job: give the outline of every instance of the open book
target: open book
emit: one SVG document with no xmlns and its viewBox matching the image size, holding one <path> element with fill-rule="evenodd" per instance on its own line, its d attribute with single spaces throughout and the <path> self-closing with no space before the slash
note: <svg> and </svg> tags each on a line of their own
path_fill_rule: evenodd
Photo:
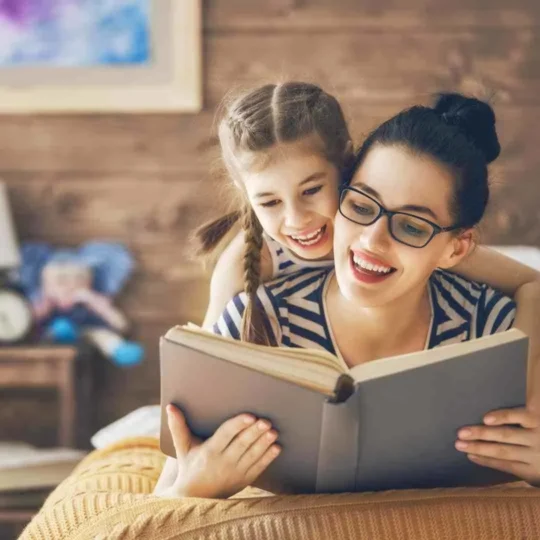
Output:
<svg viewBox="0 0 540 540">
<path fill-rule="evenodd" d="M 464 425 L 479 424 L 489 410 L 525 405 L 528 338 L 516 329 L 486 337 L 424 351 L 373 361 L 348 369 L 342 360 L 325 351 L 306 349 L 267 347 L 231 340 L 189 325 L 170 329 L 161 340 L 161 390 L 162 418 L 160 439 L 163 452 L 174 457 L 174 451 L 163 408 L 173 402 L 182 409 L 193 432 L 203 438 L 210 436 L 224 420 L 242 412 L 248 412 L 270 420 L 278 432 L 283 451 L 263 476 L 263 487 L 300 492 L 356 491 L 401 488 L 492 484 L 512 479 L 509 475 L 475 465 L 454 448 L 457 430 Z"/>
</svg>

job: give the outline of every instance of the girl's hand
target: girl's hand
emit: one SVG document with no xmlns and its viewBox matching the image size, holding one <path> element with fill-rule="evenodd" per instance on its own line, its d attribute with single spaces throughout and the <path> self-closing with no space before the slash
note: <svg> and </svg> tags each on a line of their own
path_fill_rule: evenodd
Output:
<svg viewBox="0 0 540 540">
<path fill-rule="evenodd" d="M 509 473 L 521 478 L 530 484 L 540 487 L 540 414 L 530 408 L 516 408 L 493 411 L 484 416 L 484 426 L 470 426 L 460 429 L 455 445 L 458 450 L 467 453 L 467 457 L 474 463 Z"/>
<path fill-rule="evenodd" d="M 240 491 L 255 481 L 256 479 L 280 453 L 280 448 L 275 443 L 277 434 L 266 420 L 258 420 L 247 414 L 240 415 L 223 423 L 211 438 L 201 443 L 192 436 L 181 412 L 172 405 L 167 405 L 168 423 L 175 447 L 178 470 L 176 478 L 171 486 L 155 490 L 154 494 L 161 497 L 184 497 L 225 498 Z"/>
</svg>

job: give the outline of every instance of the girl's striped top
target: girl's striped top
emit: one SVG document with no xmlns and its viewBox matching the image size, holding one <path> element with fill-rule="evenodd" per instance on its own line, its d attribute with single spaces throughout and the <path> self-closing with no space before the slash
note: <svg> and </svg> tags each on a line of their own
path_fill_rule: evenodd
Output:
<svg viewBox="0 0 540 540">
<path fill-rule="evenodd" d="M 512 327 L 515 315 L 515 303 L 509 298 L 486 285 L 470 281 L 449 272 L 437 270 L 431 276 L 428 287 L 432 311 L 431 326 L 425 348 L 431 348 L 468 340 L 506 330 Z M 258 298 L 267 316 L 267 322 L 279 346 L 324 349 L 339 356 L 327 320 L 324 300 L 326 288 L 334 269 L 305 269 L 299 272 L 282 277 L 260 287 L 258 291 Z M 214 327 L 215 333 L 240 339 L 241 318 L 245 308 L 246 296 L 242 293 L 232 299 Z"/>
<path fill-rule="evenodd" d="M 306 269 L 324 269 L 333 268 L 334 264 L 333 258 L 330 260 L 306 260 L 302 259 L 289 249 L 270 237 L 264 233 L 264 239 L 270 252 L 273 265 L 273 278 L 291 274 Z"/>
</svg>

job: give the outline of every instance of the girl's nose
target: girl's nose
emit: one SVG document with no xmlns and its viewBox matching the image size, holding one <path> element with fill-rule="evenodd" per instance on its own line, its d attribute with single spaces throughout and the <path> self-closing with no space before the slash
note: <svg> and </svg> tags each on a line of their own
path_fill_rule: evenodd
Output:
<svg viewBox="0 0 540 540">
<path fill-rule="evenodd" d="M 288 228 L 294 229 L 299 231 L 310 223 L 311 217 L 308 210 L 300 205 L 296 204 L 292 204 L 286 209 L 285 224 Z"/>
</svg>

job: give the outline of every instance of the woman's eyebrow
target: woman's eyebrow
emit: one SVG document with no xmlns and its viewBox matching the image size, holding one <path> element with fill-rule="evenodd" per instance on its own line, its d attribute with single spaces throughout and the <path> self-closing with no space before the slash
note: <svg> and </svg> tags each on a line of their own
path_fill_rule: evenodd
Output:
<svg viewBox="0 0 540 540">
<path fill-rule="evenodd" d="M 315 173 L 314 173 L 309 176 L 300 182 L 299 186 L 301 186 L 314 180 L 317 180 L 327 175 L 324 171 L 320 171 Z M 254 195 L 255 198 L 260 198 L 270 196 L 274 196 L 274 193 L 270 192 L 259 192 Z"/>
<path fill-rule="evenodd" d="M 415 212 L 416 213 L 423 213 L 428 215 L 432 217 L 436 220 L 440 220 L 439 219 L 435 212 L 433 211 L 429 208 L 424 206 L 414 205 L 405 205 L 401 207 L 399 207 L 399 210 Z"/>
<path fill-rule="evenodd" d="M 428 207 L 420 205 L 407 204 L 399 207 L 394 210 L 397 211 L 406 211 L 410 212 L 423 213 L 428 215 L 438 221 L 440 219 L 435 212 Z M 376 198 L 380 201 L 382 200 L 381 196 L 376 190 L 369 186 L 361 182 L 355 182 L 352 187 L 357 187 L 366 193 Z"/>
</svg>

